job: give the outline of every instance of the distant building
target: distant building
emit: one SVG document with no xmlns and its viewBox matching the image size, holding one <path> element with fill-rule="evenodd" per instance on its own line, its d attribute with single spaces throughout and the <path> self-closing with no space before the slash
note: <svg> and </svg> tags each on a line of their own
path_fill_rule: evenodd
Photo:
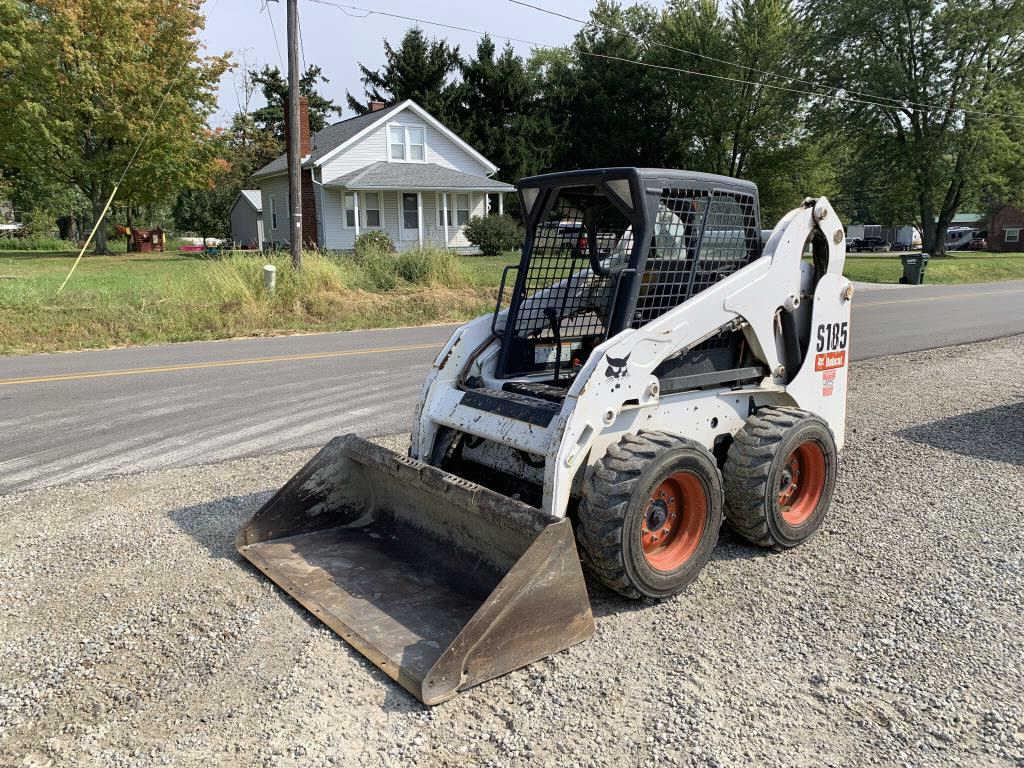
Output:
<svg viewBox="0 0 1024 768">
<path fill-rule="evenodd" d="M 242 247 L 262 250 L 264 241 L 264 233 L 262 209 L 262 198 L 260 190 L 241 190 L 232 208 L 230 214 L 231 224 L 231 237 L 232 241 Z"/>
<path fill-rule="evenodd" d="M 306 102 L 300 101 L 300 152 L 302 156 L 302 241 L 330 250 L 350 250 L 362 232 L 384 231 L 399 249 L 430 244 L 462 250 L 472 249 L 464 230 L 472 217 L 503 212 L 503 195 L 514 191 L 514 187 L 491 178 L 498 167 L 416 103 L 410 100 L 389 106 L 375 101 L 369 113 L 331 124 L 310 136 Z M 289 191 L 286 155 L 281 156 L 253 174 L 253 182 L 260 187 L 267 220 L 266 241 L 280 247 L 289 241 Z"/>
<path fill-rule="evenodd" d="M 1021 234 L 1024 229 L 1024 211 L 1014 206 L 1004 205 L 992 215 L 989 224 L 987 241 L 989 250 L 1001 252 L 1023 252 Z"/>
</svg>

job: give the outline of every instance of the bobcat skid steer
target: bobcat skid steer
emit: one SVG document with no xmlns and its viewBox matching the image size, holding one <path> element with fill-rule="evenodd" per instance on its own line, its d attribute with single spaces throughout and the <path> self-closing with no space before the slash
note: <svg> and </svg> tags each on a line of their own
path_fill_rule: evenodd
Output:
<svg viewBox="0 0 1024 768">
<path fill-rule="evenodd" d="M 238 550 L 339 635 L 426 704 L 436 704 L 468 688 L 587 639 L 594 629 L 580 558 L 596 580 L 628 597 L 667 598 L 695 579 L 714 549 L 723 519 L 754 544 L 781 549 L 797 546 L 818 529 L 830 505 L 844 433 L 851 285 L 843 276 L 844 230 L 826 198 L 810 199 L 784 217 L 763 244 L 756 186 L 741 180 L 674 170 L 612 168 L 551 174 L 525 179 L 518 186 L 527 231 L 521 261 L 504 274 L 496 311 L 459 327 L 437 356 L 416 409 L 408 457 L 397 455 L 352 434 L 334 439 L 254 515 L 237 536 Z"/>
</svg>

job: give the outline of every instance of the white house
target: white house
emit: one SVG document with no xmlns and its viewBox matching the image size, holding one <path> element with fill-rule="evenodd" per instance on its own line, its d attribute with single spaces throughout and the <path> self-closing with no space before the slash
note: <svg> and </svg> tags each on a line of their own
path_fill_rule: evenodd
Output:
<svg viewBox="0 0 1024 768">
<path fill-rule="evenodd" d="M 300 105 L 301 121 L 300 140 L 303 174 L 303 240 L 329 250 L 351 250 L 358 234 L 370 230 L 384 230 L 399 249 L 431 244 L 458 249 L 471 247 L 463 232 L 470 218 L 503 211 L 502 193 L 513 191 L 515 187 L 489 178 L 498 168 L 412 100 L 389 106 L 374 102 L 369 113 L 330 125 L 310 137 L 304 103 Z M 289 243 L 287 158 L 284 154 L 255 173 L 252 178 L 261 190 L 265 242 L 274 246 Z"/>
<path fill-rule="evenodd" d="M 254 248 L 262 250 L 264 241 L 264 227 L 262 213 L 262 198 L 260 190 L 241 190 L 230 211 L 231 238 L 234 243 L 244 248 Z"/>
</svg>

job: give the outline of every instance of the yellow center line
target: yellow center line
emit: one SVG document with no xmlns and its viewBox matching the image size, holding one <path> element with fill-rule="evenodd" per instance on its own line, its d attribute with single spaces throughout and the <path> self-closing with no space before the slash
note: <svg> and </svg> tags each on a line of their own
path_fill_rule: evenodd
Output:
<svg viewBox="0 0 1024 768">
<path fill-rule="evenodd" d="M 1008 295 L 1018 295 L 1024 293 L 1022 290 L 1005 290 L 1003 291 L 987 291 L 957 294 L 949 294 L 933 296 L 907 298 L 861 303 L 854 301 L 854 308 L 861 307 L 871 307 L 895 304 L 910 303 L 915 303 L 955 299 L 974 298 L 987 296 Z"/>
<path fill-rule="evenodd" d="M 81 380 L 113 377 L 176 372 L 202 369 L 241 366 L 337 358 L 343 357 L 434 349 L 438 349 L 442 346 L 440 342 L 423 344 L 315 353 L 275 356 L 233 360 L 213 361 L 185 364 L 63 374 L 58 375 L 20 378 L 0 380 L 0 386 Z"/>
</svg>

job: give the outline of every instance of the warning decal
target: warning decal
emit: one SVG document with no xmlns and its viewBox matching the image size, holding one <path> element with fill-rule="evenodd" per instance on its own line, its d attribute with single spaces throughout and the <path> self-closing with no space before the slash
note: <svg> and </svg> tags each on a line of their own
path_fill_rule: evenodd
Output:
<svg viewBox="0 0 1024 768">
<path fill-rule="evenodd" d="M 815 371 L 825 371 L 844 367 L 846 363 L 846 350 L 840 350 L 842 351 L 819 353 L 815 355 Z"/>
<path fill-rule="evenodd" d="M 834 391 L 836 373 L 833 369 L 832 371 L 827 371 L 823 373 L 822 382 L 822 392 L 823 396 L 831 396 Z"/>
</svg>

